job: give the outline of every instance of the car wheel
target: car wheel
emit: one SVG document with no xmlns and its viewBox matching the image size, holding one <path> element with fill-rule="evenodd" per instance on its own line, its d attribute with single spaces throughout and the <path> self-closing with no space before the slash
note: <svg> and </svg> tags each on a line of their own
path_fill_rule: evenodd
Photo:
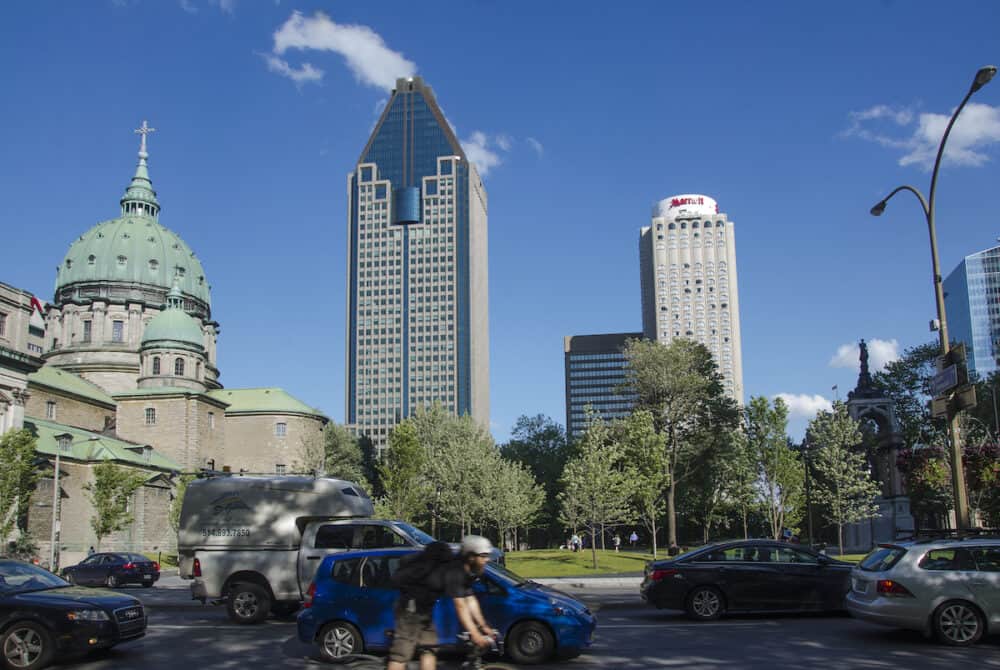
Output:
<svg viewBox="0 0 1000 670">
<path fill-rule="evenodd" d="M 4 667 L 20 670 L 36 670 L 47 666 L 50 662 L 53 655 L 53 651 L 51 639 L 47 629 L 34 622 L 21 622 L 9 627 L 0 638 L 0 647 Z"/>
<path fill-rule="evenodd" d="M 360 633 L 356 627 L 349 623 L 341 621 L 337 621 L 324 626 L 318 637 L 321 657 L 327 661 L 338 661 L 349 655 L 363 653 L 364 645 Z"/>
<path fill-rule="evenodd" d="M 513 628 L 507 636 L 505 642 L 506 652 L 515 663 L 524 664 L 538 664 L 548 659 L 553 653 L 555 646 L 554 638 L 550 630 L 542 623 L 535 621 L 528 621 L 519 624 Z"/>
<path fill-rule="evenodd" d="M 965 646 L 973 644 L 981 638 L 984 630 L 984 621 L 977 609 L 967 602 L 959 601 L 950 601 L 941 605 L 934 613 L 932 622 L 934 631 L 939 641 L 945 644 L 955 646 Z"/>
<path fill-rule="evenodd" d="M 230 589 L 227 604 L 227 610 L 230 617 L 234 622 L 241 624 L 255 624 L 264 620 L 270 611 L 271 599 L 266 589 L 258 585 L 250 583 L 234 584 Z"/>
<path fill-rule="evenodd" d="M 715 586 L 701 586 L 694 589 L 688 596 L 685 608 L 690 618 L 701 621 L 709 621 L 717 619 L 722 615 L 725 609 L 723 595 Z"/>
<path fill-rule="evenodd" d="M 114 589 L 119 585 L 119 580 L 115 575 L 111 574 L 112 575 L 108 575 L 105 581 L 105 585 L 109 588 Z"/>
</svg>

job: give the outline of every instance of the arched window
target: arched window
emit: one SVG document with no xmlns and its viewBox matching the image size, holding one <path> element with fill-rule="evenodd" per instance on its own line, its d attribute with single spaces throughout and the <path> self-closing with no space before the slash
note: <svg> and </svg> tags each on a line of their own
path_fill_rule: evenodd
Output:
<svg viewBox="0 0 1000 670">
<path fill-rule="evenodd" d="M 152 375 L 159 375 L 161 372 L 161 364 L 160 357 L 154 356 L 152 362 Z"/>
<path fill-rule="evenodd" d="M 184 359 L 179 357 L 175 358 L 174 367 L 174 372 L 175 376 L 183 376 L 185 367 Z"/>
</svg>

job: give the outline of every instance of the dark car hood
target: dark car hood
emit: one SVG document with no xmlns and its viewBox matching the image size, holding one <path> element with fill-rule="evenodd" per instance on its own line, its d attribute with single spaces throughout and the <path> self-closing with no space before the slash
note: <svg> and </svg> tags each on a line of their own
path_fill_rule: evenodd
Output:
<svg viewBox="0 0 1000 670">
<path fill-rule="evenodd" d="M 69 586 L 52 589 L 22 593 L 11 596 L 10 601 L 25 605 L 42 605 L 71 607 L 85 605 L 95 606 L 111 609 L 139 605 L 140 601 L 134 597 L 121 594 L 108 590 Z"/>
</svg>

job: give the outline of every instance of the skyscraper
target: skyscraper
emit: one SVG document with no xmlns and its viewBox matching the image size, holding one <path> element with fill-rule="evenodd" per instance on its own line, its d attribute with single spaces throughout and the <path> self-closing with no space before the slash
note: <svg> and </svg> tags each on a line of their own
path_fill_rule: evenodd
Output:
<svg viewBox="0 0 1000 670">
<path fill-rule="evenodd" d="M 471 164 L 438 105 L 431 88 L 418 77 L 399 80 L 353 172 L 348 175 L 348 245 L 346 421 L 381 448 L 395 425 L 419 409 L 437 402 L 455 414 L 468 413 L 485 427 L 489 421 L 489 375 L 487 241 L 487 194 L 475 166 Z"/>
<path fill-rule="evenodd" d="M 967 364 L 970 373 L 974 372 L 983 378 L 997 370 L 1000 359 L 1000 279 L 1000 245 L 969 255 L 950 273 L 943 283 L 950 338 L 956 342 L 965 342 L 967 349 Z"/>
<path fill-rule="evenodd" d="M 619 391 L 627 380 L 627 365 L 624 353 L 625 343 L 631 339 L 642 339 L 643 333 L 620 333 L 615 334 L 564 336 L 566 399 L 566 433 L 569 438 L 576 438 L 587 430 L 586 411 L 588 407 L 605 422 L 629 416 L 634 406 L 634 395 Z"/>
<path fill-rule="evenodd" d="M 651 225 L 641 229 L 639 244 L 644 337 L 666 343 L 678 337 L 686 337 L 704 344 L 711 352 L 723 377 L 726 392 L 739 403 L 743 401 L 741 343 L 734 231 L 734 223 L 719 211 L 716 201 L 704 195 L 684 194 L 662 200 L 653 208 Z"/>
</svg>

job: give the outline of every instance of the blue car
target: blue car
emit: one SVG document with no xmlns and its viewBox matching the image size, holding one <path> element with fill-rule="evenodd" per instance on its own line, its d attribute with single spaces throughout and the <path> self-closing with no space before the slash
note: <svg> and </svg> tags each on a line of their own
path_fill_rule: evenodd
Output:
<svg viewBox="0 0 1000 670">
<path fill-rule="evenodd" d="M 327 556 L 320 565 L 297 620 L 299 639 L 307 643 L 317 643 L 322 658 L 333 661 L 354 654 L 387 650 L 394 625 L 393 606 L 399 594 L 391 582 L 391 577 L 404 558 L 415 553 L 412 549 L 382 549 L 348 552 Z M 567 658 L 577 655 L 591 644 L 596 619 L 585 605 L 571 596 L 520 577 L 503 567 L 488 563 L 483 577 L 474 586 L 486 620 L 499 629 L 504 639 L 506 652 L 514 662 L 526 664 L 540 663 L 554 656 Z M 434 607 L 434 620 L 442 647 L 453 646 L 461 629 L 452 601 L 443 597 Z"/>
</svg>

